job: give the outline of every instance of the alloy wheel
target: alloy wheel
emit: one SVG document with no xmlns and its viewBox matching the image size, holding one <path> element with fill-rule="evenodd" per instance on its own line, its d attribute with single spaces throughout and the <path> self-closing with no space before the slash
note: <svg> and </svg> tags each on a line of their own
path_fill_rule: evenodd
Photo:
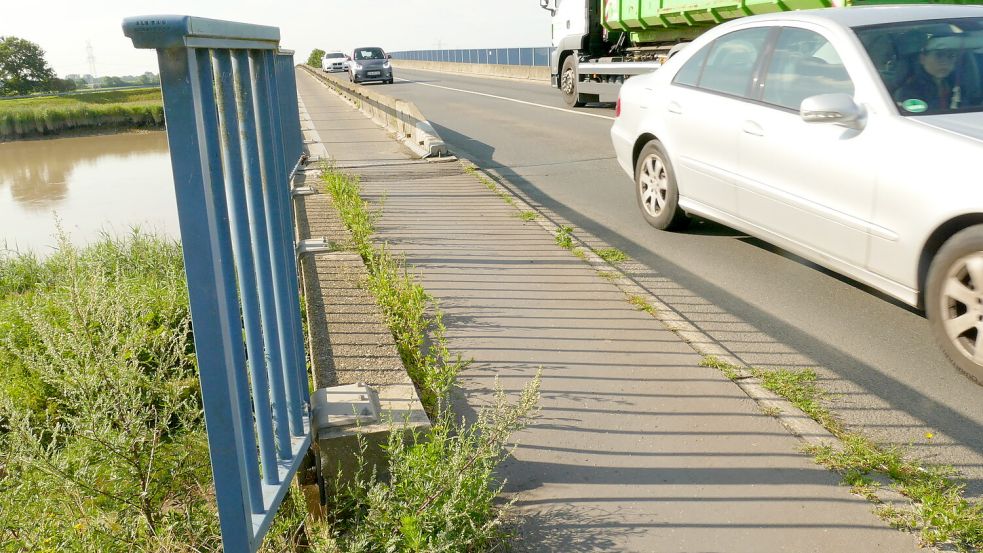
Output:
<svg viewBox="0 0 983 553">
<path fill-rule="evenodd" d="M 960 258 L 950 266 L 945 278 L 939 298 L 941 302 L 942 323 L 947 337 L 960 353 L 977 364 L 983 365 L 983 252 L 975 252 Z"/>
<path fill-rule="evenodd" d="M 667 170 L 661 158 L 657 155 L 651 154 L 645 158 L 640 171 L 638 183 L 641 201 L 643 208 L 649 216 L 657 218 L 667 204 L 669 178 Z"/>
</svg>

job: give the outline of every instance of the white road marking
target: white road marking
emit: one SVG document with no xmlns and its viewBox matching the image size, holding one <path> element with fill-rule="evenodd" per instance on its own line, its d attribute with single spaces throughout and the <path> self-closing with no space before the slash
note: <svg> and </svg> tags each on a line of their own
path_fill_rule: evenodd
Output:
<svg viewBox="0 0 983 553">
<path fill-rule="evenodd" d="M 502 100 L 558 111 L 584 116 L 599 118 L 614 121 L 614 117 L 584 112 L 551 106 L 500 96 L 485 93 L 437 85 L 412 81 L 406 79 L 398 78 L 396 80 L 421 86 L 425 86 L 452 91 L 481 96 Z"/>
</svg>

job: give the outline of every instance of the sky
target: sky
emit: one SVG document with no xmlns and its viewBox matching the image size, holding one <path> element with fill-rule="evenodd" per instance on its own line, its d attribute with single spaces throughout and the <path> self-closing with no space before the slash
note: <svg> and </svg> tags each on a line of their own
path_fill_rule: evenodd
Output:
<svg viewBox="0 0 983 553">
<path fill-rule="evenodd" d="M 136 50 L 122 33 L 121 22 L 124 17 L 145 15 L 178 14 L 246 22 L 280 27 L 282 48 L 294 50 L 296 62 L 304 62 L 312 49 L 351 51 L 356 47 L 374 45 L 389 51 L 447 48 L 537 47 L 550 45 L 549 13 L 540 8 L 538 0 L 266 0 L 40 0 L 28 1 L 0 0 L 0 36 L 15 36 L 35 42 L 45 50 L 48 62 L 59 76 L 90 73 L 86 45 L 91 42 L 97 76 L 138 75 L 147 71 L 158 72 L 156 57 L 151 50 Z"/>
</svg>

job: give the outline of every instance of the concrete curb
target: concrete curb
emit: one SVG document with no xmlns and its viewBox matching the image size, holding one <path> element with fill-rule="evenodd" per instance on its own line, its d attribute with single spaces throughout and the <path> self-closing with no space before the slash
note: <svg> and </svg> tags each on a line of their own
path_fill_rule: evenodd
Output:
<svg viewBox="0 0 983 553">
<path fill-rule="evenodd" d="M 379 124 L 385 128 L 396 133 L 397 138 L 422 158 L 440 158 L 449 156 L 447 146 L 431 124 L 413 103 L 372 91 L 361 85 L 351 83 L 345 79 L 332 77 L 305 64 L 300 67 L 350 101 Z"/>
<path fill-rule="evenodd" d="M 415 70 L 422 70 L 446 73 L 464 74 L 474 76 L 491 77 L 535 82 L 545 84 L 551 84 L 551 67 L 533 66 L 499 65 L 444 62 L 414 61 L 408 60 L 393 60 L 393 67 Z"/>
</svg>

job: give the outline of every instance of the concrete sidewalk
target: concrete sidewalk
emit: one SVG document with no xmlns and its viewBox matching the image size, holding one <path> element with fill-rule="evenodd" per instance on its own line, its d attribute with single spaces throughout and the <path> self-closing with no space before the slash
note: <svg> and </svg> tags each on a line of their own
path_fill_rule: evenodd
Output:
<svg viewBox="0 0 983 553">
<path fill-rule="evenodd" d="M 507 391 L 516 392 L 542 369 L 541 415 L 516 438 L 520 445 L 501 470 L 509 492 L 518 493 L 520 551 L 840 552 L 920 551 L 914 537 L 892 529 L 874 515 L 871 503 L 850 494 L 838 479 L 799 451 L 802 443 L 715 369 L 699 367 L 700 356 L 656 319 L 630 305 L 621 291 L 555 242 L 537 223 L 519 220 L 517 212 L 455 163 L 428 163 L 416 160 L 382 130 L 303 71 L 298 72 L 298 89 L 309 119 L 305 124 L 312 155 L 334 158 L 337 168 L 360 175 L 365 199 L 384 208 L 377 226 L 377 240 L 400 252 L 444 310 L 450 349 L 475 360 L 459 381 L 463 395 L 457 406 L 464 415 L 480 408 L 491 396 L 496 376 Z"/>
</svg>

